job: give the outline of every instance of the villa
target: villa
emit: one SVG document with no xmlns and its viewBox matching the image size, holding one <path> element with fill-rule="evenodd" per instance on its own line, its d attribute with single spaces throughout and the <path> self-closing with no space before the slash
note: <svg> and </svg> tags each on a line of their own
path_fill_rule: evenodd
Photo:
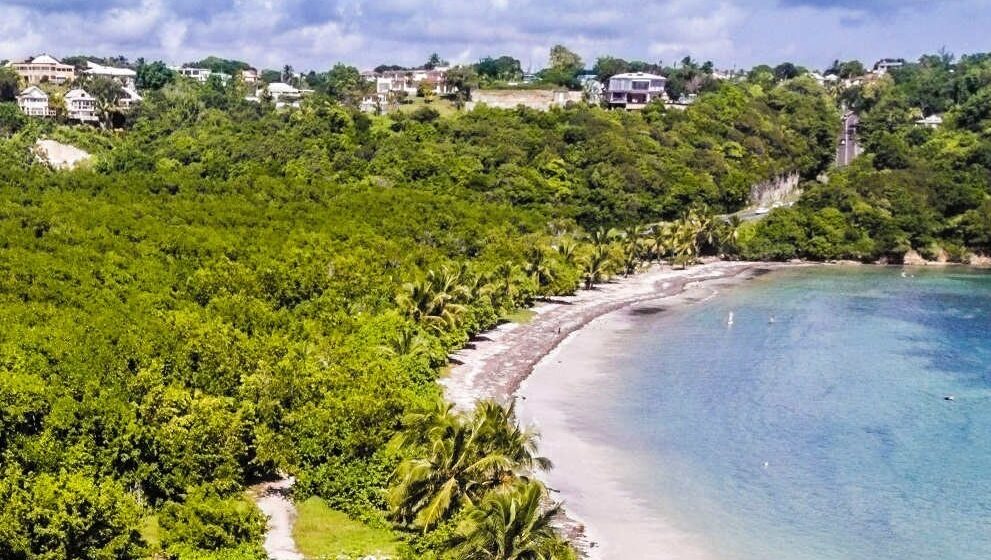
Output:
<svg viewBox="0 0 991 560">
<path fill-rule="evenodd" d="M 101 65 L 92 61 L 88 61 L 88 68 L 82 71 L 83 75 L 112 79 L 117 81 L 126 88 L 133 88 L 136 80 L 136 71 L 125 68 L 119 68 Z"/>
<path fill-rule="evenodd" d="M 667 100 L 665 90 L 666 78 L 659 75 L 642 72 L 616 74 L 609 79 L 605 92 L 605 99 L 610 107 L 620 107 L 628 109 L 641 109 L 654 100 Z"/>
<path fill-rule="evenodd" d="M 96 111 L 96 100 L 85 91 L 77 88 L 70 91 L 64 96 L 68 118 L 72 120 L 77 120 L 83 122 L 94 122 L 99 120 Z"/>
<path fill-rule="evenodd" d="M 436 95 L 443 95 L 454 93 L 455 89 L 447 85 L 446 79 L 448 67 L 436 67 L 431 69 L 391 70 L 382 72 L 366 71 L 361 74 L 366 81 L 376 83 L 376 94 L 385 95 L 392 93 L 404 92 L 410 96 L 415 96 L 418 92 L 421 83 L 427 84 Z"/>
<path fill-rule="evenodd" d="M 893 69 L 901 68 L 905 64 L 905 60 L 900 58 L 898 59 L 886 58 L 878 61 L 874 64 L 873 71 L 876 75 L 883 75 Z"/>
<path fill-rule="evenodd" d="M 921 119 L 916 120 L 915 122 L 917 125 L 929 128 L 936 128 L 940 127 L 943 123 L 943 119 L 940 115 L 934 114 Z"/>
<path fill-rule="evenodd" d="M 45 82 L 60 84 L 75 80 L 75 66 L 64 64 L 48 54 L 44 54 L 26 61 L 8 64 L 30 85 L 35 85 Z"/>
<path fill-rule="evenodd" d="M 17 96 L 17 102 L 19 107 L 25 115 L 39 117 L 50 117 L 55 115 L 55 111 L 49 106 L 49 98 L 47 94 L 37 86 L 30 86 Z"/>
<path fill-rule="evenodd" d="M 241 71 L 240 76 L 242 82 L 246 84 L 254 84 L 258 82 L 260 78 L 257 70 L 253 68 L 248 68 Z"/>
</svg>

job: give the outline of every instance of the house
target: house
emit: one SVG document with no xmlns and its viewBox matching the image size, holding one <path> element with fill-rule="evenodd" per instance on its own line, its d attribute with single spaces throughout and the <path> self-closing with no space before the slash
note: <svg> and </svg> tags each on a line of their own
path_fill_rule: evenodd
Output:
<svg viewBox="0 0 991 560">
<path fill-rule="evenodd" d="M 383 95 L 402 92 L 411 97 L 417 95 L 421 84 L 425 84 L 437 95 L 445 95 L 453 93 L 457 90 L 448 85 L 446 79 L 449 67 L 437 67 L 430 69 L 425 68 L 402 70 L 390 70 L 381 72 L 367 71 L 363 72 L 362 76 L 365 80 L 376 84 L 376 94 Z"/>
<path fill-rule="evenodd" d="M 17 102 L 19 107 L 25 115 L 31 116 L 44 117 L 55 116 L 55 111 L 49 106 L 49 98 L 47 94 L 37 86 L 31 86 L 21 92 L 17 97 Z"/>
<path fill-rule="evenodd" d="M 83 122 L 94 122 L 99 120 L 96 111 L 96 100 L 85 91 L 79 88 L 71 90 L 65 94 L 64 99 L 68 118 L 71 120 L 77 120 Z"/>
<path fill-rule="evenodd" d="M 129 110 L 144 99 L 134 89 L 125 87 L 122 95 L 118 102 L 118 107 L 124 110 Z"/>
<path fill-rule="evenodd" d="M 75 80 L 75 66 L 65 64 L 46 54 L 21 62 L 8 64 L 30 85 L 35 85 L 45 82 L 60 84 Z"/>
<path fill-rule="evenodd" d="M 288 84 L 280 82 L 276 82 L 259 88 L 254 96 L 250 96 L 246 99 L 250 101 L 257 102 L 261 99 L 266 91 L 277 109 L 288 107 L 298 108 L 303 97 L 313 92 L 313 90 L 305 89 L 299 89 Z"/>
<path fill-rule="evenodd" d="M 88 67 L 82 73 L 88 76 L 108 78 L 117 81 L 126 88 L 133 88 L 136 80 L 136 72 L 130 69 L 105 66 L 88 60 Z"/>
<path fill-rule="evenodd" d="M 218 76 L 222 82 L 226 83 L 230 80 L 232 76 L 228 74 L 218 72 L 214 72 L 209 69 L 192 67 L 171 67 L 169 68 L 181 76 L 194 80 L 201 83 L 206 83 L 211 76 Z"/>
<path fill-rule="evenodd" d="M 884 75 L 889 71 L 904 66 L 906 60 L 902 59 L 885 58 L 876 62 L 873 68 L 873 72 L 878 75 Z"/>
<path fill-rule="evenodd" d="M 652 101 L 659 99 L 664 100 L 668 99 L 665 92 L 666 78 L 659 75 L 642 72 L 616 74 L 609 79 L 605 92 L 605 99 L 610 107 L 620 107 L 628 109 L 637 109 L 642 108 Z"/>
<path fill-rule="evenodd" d="M 257 70 L 253 68 L 248 68 L 241 71 L 240 76 L 242 82 L 246 84 L 254 84 L 258 82 L 260 78 L 259 74 Z"/>
<path fill-rule="evenodd" d="M 923 126 L 929 128 L 937 128 L 943 124 L 943 118 L 939 115 L 934 114 L 924 118 L 916 120 L 915 123 L 920 126 Z"/>
</svg>

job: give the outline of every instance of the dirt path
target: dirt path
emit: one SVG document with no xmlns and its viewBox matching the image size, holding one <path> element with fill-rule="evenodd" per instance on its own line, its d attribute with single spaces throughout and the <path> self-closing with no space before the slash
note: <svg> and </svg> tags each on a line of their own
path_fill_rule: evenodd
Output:
<svg viewBox="0 0 991 560">
<path fill-rule="evenodd" d="M 295 506 L 290 497 L 290 492 L 294 479 L 290 478 L 283 478 L 275 481 L 262 483 L 251 487 L 249 491 L 259 508 L 268 518 L 266 537 L 263 545 L 266 552 L 271 560 L 304 560 L 304 556 L 297 550 L 292 534 L 292 528 L 297 514 Z"/>
</svg>

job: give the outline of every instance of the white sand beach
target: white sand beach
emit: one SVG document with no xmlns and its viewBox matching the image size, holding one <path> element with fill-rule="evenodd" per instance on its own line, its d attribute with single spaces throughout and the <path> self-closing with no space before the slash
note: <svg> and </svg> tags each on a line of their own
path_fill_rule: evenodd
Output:
<svg viewBox="0 0 991 560">
<path fill-rule="evenodd" d="M 574 425 L 562 395 L 576 387 L 604 386 L 610 383 L 608 368 L 586 366 L 608 360 L 612 353 L 608 345 L 609 335 L 629 326 L 625 316 L 614 311 L 638 305 L 662 305 L 667 309 L 712 298 L 722 288 L 737 284 L 771 269 L 787 266 L 777 263 L 716 262 L 681 270 L 655 266 L 642 273 L 589 290 L 536 305 L 534 318 L 527 324 L 505 324 L 477 338 L 465 349 L 452 356 L 456 364 L 442 382 L 448 399 L 464 410 L 470 408 L 477 399 L 493 399 L 504 403 L 516 399 L 521 423 L 535 425 L 541 432 L 541 452 L 556 464 L 552 471 L 542 475 L 557 500 L 565 503 L 568 531 L 590 559 L 606 560 L 635 558 L 703 560 L 707 557 L 701 544 L 655 516 L 621 484 L 623 459 L 608 443 L 593 441 Z M 590 330 L 603 332 L 603 336 L 587 336 Z"/>
</svg>

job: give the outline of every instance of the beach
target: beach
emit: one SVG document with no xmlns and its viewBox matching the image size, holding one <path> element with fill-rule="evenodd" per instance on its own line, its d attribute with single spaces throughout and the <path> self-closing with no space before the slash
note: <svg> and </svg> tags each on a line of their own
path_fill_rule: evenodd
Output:
<svg viewBox="0 0 991 560">
<path fill-rule="evenodd" d="M 617 482 L 624 478 L 623 465 L 628 464 L 608 442 L 593 441 L 571 422 L 568 410 L 556 396 L 577 386 L 604 387 L 611 382 L 601 368 L 575 367 L 571 365 L 610 359 L 611 351 L 609 340 L 629 326 L 628 313 L 614 313 L 625 309 L 632 313 L 655 313 L 707 300 L 725 289 L 776 268 L 788 266 L 780 263 L 729 262 L 717 261 L 681 270 L 656 265 L 643 272 L 565 297 L 555 297 L 532 308 L 535 314 L 527 324 L 507 323 L 473 339 L 471 344 L 451 357 L 455 365 L 441 381 L 448 399 L 461 409 L 469 409 L 478 399 L 494 399 L 505 404 L 515 400 L 521 423 L 534 425 L 541 433 L 541 452 L 558 466 L 541 476 L 552 492 L 554 500 L 565 503 L 567 532 L 589 559 L 636 558 L 672 558 L 704 560 L 709 557 L 691 535 L 685 535 L 654 515 Z M 584 336 L 591 331 L 601 332 L 601 336 Z M 609 538 L 605 535 L 624 535 L 630 538 Z M 581 330 L 580 344 L 572 344 Z M 533 380 L 527 380 L 533 372 L 540 372 Z M 567 364 L 558 357 L 567 354 Z"/>
</svg>

